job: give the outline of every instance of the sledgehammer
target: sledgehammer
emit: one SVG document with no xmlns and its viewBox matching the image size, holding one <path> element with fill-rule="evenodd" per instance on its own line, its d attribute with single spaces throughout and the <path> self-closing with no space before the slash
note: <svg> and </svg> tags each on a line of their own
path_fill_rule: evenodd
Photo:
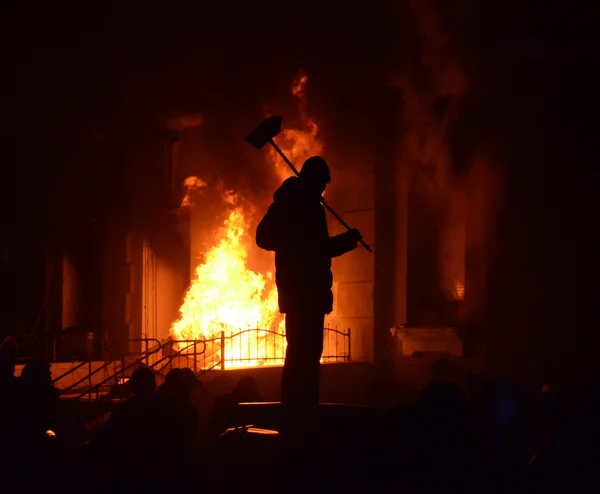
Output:
<svg viewBox="0 0 600 494">
<path fill-rule="evenodd" d="M 269 143 L 281 157 L 294 173 L 297 176 L 299 176 L 299 172 L 291 161 L 285 155 L 272 139 L 281 132 L 282 116 L 272 116 L 264 121 L 247 136 L 246 141 L 257 149 L 261 149 L 265 144 Z M 326 209 L 348 230 L 352 229 L 325 201 L 322 197 L 321 202 Z M 373 252 L 370 246 L 361 238 L 360 243 L 368 252 Z"/>
</svg>

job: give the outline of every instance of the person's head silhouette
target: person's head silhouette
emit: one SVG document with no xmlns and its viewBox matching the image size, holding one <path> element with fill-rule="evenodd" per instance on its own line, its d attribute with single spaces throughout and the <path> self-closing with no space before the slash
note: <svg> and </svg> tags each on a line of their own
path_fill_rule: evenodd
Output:
<svg viewBox="0 0 600 494">
<path fill-rule="evenodd" d="M 32 386 L 52 386 L 52 375 L 50 369 L 51 365 L 43 361 L 34 361 L 26 364 L 21 373 L 21 379 L 23 383 Z"/>
<path fill-rule="evenodd" d="M 147 368 L 139 368 L 134 371 L 131 376 L 131 389 L 134 396 L 148 396 L 153 394 L 156 390 L 156 378 L 153 372 Z"/>
<path fill-rule="evenodd" d="M 181 377 L 185 385 L 185 389 L 188 396 L 194 389 L 202 386 L 202 382 L 197 378 L 192 369 L 188 368 L 181 368 Z"/>
<path fill-rule="evenodd" d="M 164 396 L 170 399 L 174 399 L 179 401 L 186 400 L 189 396 L 188 390 L 189 388 L 188 379 L 186 378 L 186 374 L 182 369 L 177 368 L 170 370 L 166 377 L 162 390 Z"/>
<path fill-rule="evenodd" d="M 299 178 L 308 189 L 320 195 L 325 191 L 326 187 L 331 181 L 331 176 L 329 166 L 323 158 L 319 156 L 314 156 L 307 159 L 304 163 L 299 173 Z"/>
</svg>

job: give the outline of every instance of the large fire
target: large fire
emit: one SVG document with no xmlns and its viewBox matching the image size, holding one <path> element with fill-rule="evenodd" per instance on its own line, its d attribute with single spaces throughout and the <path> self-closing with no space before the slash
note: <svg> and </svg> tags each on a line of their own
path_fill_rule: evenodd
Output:
<svg viewBox="0 0 600 494">
<path fill-rule="evenodd" d="M 223 224 L 215 233 L 213 246 L 205 253 L 202 263 L 196 267 L 195 276 L 180 309 L 180 318 L 172 325 L 171 333 L 182 349 L 191 345 L 190 340 L 205 340 L 206 349 L 199 358 L 204 368 L 220 365 L 224 368 L 249 367 L 265 365 L 282 365 L 285 354 L 284 317 L 278 311 L 277 292 L 272 271 L 258 273 L 248 267 L 249 255 L 255 249 L 253 235 L 256 225 L 251 215 L 238 204 L 237 195 L 226 191 L 221 197 L 231 208 Z M 302 129 L 284 129 L 278 139 L 279 145 L 292 161 L 299 164 L 310 156 L 321 153 L 323 146 L 317 137 L 318 127 L 304 112 L 307 75 L 301 74 L 292 86 L 292 94 L 297 100 Z M 198 177 L 189 177 L 185 182 L 187 192 L 181 206 L 191 207 L 194 203 L 194 196 L 208 185 Z M 270 158 L 277 174 L 283 180 L 292 174 L 278 155 L 271 153 Z"/>
<path fill-rule="evenodd" d="M 252 240 L 248 234 L 248 220 L 242 208 L 237 206 L 229 214 L 222 227 L 215 234 L 215 244 L 206 254 L 203 263 L 196 267 L 196 276 L 187 293 L 180 311 L 181 318 L 173 324 L 172 333 L 177 340 L 208 340 L 206 351 L 203 355 L 208 366 L 224 361 L 224 367 L 238 367 L 281 364 L 284 354 L 285 344 L 283 318 L 278 312 L 277 293 L 271 272 L 257 273 L 248 268 L 248 246 Z"/>
</svg>

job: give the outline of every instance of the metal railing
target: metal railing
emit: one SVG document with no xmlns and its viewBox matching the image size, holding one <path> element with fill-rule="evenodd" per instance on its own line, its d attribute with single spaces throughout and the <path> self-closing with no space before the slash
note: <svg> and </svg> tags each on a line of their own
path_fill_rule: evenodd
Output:
<svg viewBox="0 0 600 494">
<path fill-rule="evenodd" d="M 85 375 L 61 390 L 61 394 L 69 394 L 77 391 L 79 386 L 87 382 L 86 393 L 91 389 L 99 389 L 100 385 L 92 383 L 92 377 L 103 371 L 105 372 L 105 379 L 101 381 L 102 385 L 106 384 L 111 381 L 118 385 L 119 376 L 124 374 L 125 370 L 141 364 L 150 367 L 150 358 L 162 350 L 162 345 L 160 341 L 155 338 L 131 338 L 126 341 L 129 348 L 129 354 L 118 359 L 109 359 L 99 366 L 94 368 L 93 363 L 94 361 L 90 359 L 84 360 L 51 380 L 55 384 L 73 374 L 75 374 L 87 366 L 87 371 Z M 131 350 L 131 345 L 140 346 L 140 350 Z M 127 365 L 127 360 L 134 360 Z"/>
<path fill-rule="evenodd" d="M 149 364 L 150 357 L 159 354 L 163 349 L 165 345 L 159 343 L 158 346 L 154 347 L 138 358 L 127 364 L 125 358 L 122 359 L 120 368 L 114 370 L 114 373 L 95 384 L 91 385 L 91 378 L 89 387 L 75 395 L 72 399 L 77 400 L 87 396 L 91 399 L 94 393 L 95 393 L 98 400 L 100 390 L 105 386 L 111 383 L 116 386 L 123 380 L 129 378 L 128 371 L 133 371 L 143 365 L 148 368 L 153 369 L 167 357 L 164 356 Z M 105 366 L 103 366 L 93 372 L 95 373 Z M 62 394 L 66 394 L 67 390 L 63 390 Z M 73 384 L 69 389 L 75 388 Z M 75 384 L 78 384 L 82 381 L 79 381 Z"/>
<path fill-rule="evenodd" d="M 239 368 L 283 365 L 285 359 L 286 343 L 285 334 L 277 331 L 254 328 L 228 333 L 223 331 L 215 337 L 196 340 L 169 340 L 164 342 L 151 338 L 128 339 L 127 343 L 129 352 L 126 356 L 116 359 L 108 359 L 96 367 L 91 359 L 79 362 L 70 369 L 52 380 L 55 384 L 75 373 L 75 381 L 65 388 L 61 389 L 61 395 L 71 395 L 74 399 L 98 397 L 102 389 L 119 384 L 127 380 L 134 369 L 142 366 L 150 368 L 159 373 L 167 372 L 175 367 L 189 367 L 197 374 L 217 368 L 221 370 Z M 335 328 L 324 328 L 324 342 L 322 363 L 352 361 L 351 346 L 351 329 L 339 330 Z M 97 383 L 98 375 L 104 371 L 104 376 Z M 85 373 L 80 378 L 78 372 Z"/>
<path fill-rule="evenodd" d="M 283 365 L 285 359 L 286 343 L 285 334 L 277 331 L 256 328 L 243 330 L 233 333 L 221 332 L 218 336 L 197 340 L 172 340 L 173 351 L 177 351 L 179 360 L 186 363 L 185 367 L 190 367 L 195 371 L 215 368 L 226 369 L 233 368 Z M 321 361 L 325 363 L 348 361 L 352 360 L 351 349 L 351 329 L 339 330 L 335 328 L 324 328 L 324 342 L 323 353 Z M 167 366 L 173 367 L 173 358 Z M 202 345 L 201 351 L 197 352 L 198 345 Z"/>
</svg>

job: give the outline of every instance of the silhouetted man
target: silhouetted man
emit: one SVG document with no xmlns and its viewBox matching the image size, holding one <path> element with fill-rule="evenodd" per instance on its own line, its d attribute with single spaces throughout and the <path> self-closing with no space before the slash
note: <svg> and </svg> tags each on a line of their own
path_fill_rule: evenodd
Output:
<svg viewBox="0 0 600 494">
<path fill-rule="evenodd" d="M 118 477 L 124 475 L 131 479 L 135 478 L 141 481 L 146 477 L 150 478 L 164 467 L 164 458 L 160 457 L 159 452 L 164 452 L 166 458 L 172 457 L 173 451 L 169 450 L 170 442 L 165 431 L 169 431 L 167 422 L 168 416 L 165 404 L 159 397 L 156 391 L 156 377 L 151 369 L 140 367 L 132 373 L 130 380 L 133 396 L 113 411 L 102 433 L 97 437 L 96 452 L 100 461 L 106 461 L 105 470 Z"/>
<path fill-rule="evenodd" d="M 283 411 L 282 436 L 293 440 L 306 440 L 316 425 L 315 421 L 319 398 L 320 360 L 323 348 L 324 315 L 331 313 L 333 306 L 331 259 L 355 249 L 361 236 L 357 229 L 332 237 L 328 233 L 325 211 L 321 203 L 322 194 L 330 180 L 330 170 L 324 159 L 316 155 L 305 162 L 298 177 L 288 178 L 274 194 L 274 201 L 257 228 L 256 241 L 258 246 L 269 251 L 275 251 L 276 275 L 280 312 L 286 314 L 286 329 L 287 349 L 282 381 L 281 398 Z"/>
</svg>

